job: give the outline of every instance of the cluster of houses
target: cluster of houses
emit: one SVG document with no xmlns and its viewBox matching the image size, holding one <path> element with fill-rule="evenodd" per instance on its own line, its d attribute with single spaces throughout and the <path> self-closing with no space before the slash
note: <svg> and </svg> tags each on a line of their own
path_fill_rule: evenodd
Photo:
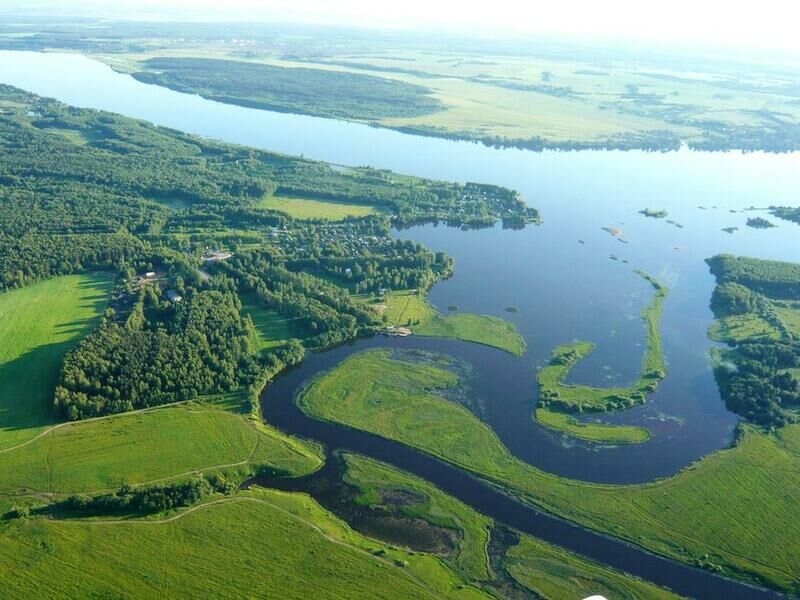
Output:
<svg viewBox="0 0 800 600">
<path fill-rule="evenodd" d="M 345 224 L 321 224 L 313 228 L 314 241 L 322 247 L 334 244 L 342 248 L 347 252 L 353 255 L 359 255 L 365 249 L 377 250 L 382 246 L 392 244 L 390 239 L 373 235 L 361 235 L 352 227 Z M 301 232 L 285 226 L 281 228 L 273 227 L 268 231 L 268 241 L 279 246 L 299 258 L 306 254 L 311 246 L 305 231 Z"/>
</svg>

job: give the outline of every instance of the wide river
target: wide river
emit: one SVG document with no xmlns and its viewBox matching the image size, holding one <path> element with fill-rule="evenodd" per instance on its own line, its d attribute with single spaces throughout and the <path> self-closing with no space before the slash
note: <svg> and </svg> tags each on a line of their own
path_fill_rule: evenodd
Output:
<svg viewBox="0 0 800 600">
<path fill-rule="evenodd" d="M 775 219 L 776 229 L 758 230 L 745 226 L 748 216 L 769 216 L 749 208 L 800 204 L 800 154 L 670 152 L 532 152 L 408 135 L 352 123 L 236 107 L 142 83 L 88 58 L 73 54 L 0 52 L 0 81 L 77 106 L 107 110 L 203 136 L 351 166 L 367 165 L 430 178 L 491 183 L 516 189 L 543 214 L 543 223 L 517 232 L 495 228 L 467 232 L 442 226 L 423 226 L 396 233 L 456 258 L 456 276 L 433 287 L 429 299 L 445 313 L 452 304 L 462 311 L 496 315 L 513 321 L 529 343 L 526 355 L 519 359 L 492 349 L 455 342 L 368 340 L 311 357 L 302 367 L 278 379 L 264 399 L 267 417 L 282 406 L 281 425 L 308 432 L 311 425 L 292 409 L 291 397 L 302 382 L 362 348 L 384 345 L 408 345 L 449 352 L 473 365 L 471 386 L 480 414 L 517 456 L 545 470 L 579 479 L 620 483 L 641 482 L 672 474 L 708 453 L 729 445 L 737 418 L 725 409 L 713 378 L 706 331 L 713 319 L 708 306 L 714 282 L 703 260 L 720 252 L 800 262 L 800 226 Z M 600 385 L 625 384 L 636 379 L 646 341 L 640 310 L 652 299 L 652 289 L 633 270 L 645 270 L 670 286 L 662 327 L 669 375 L 646 405 L 607 419 L 616 422 L 645 424 L 655 434 L 647 444 L 604 448 L 570 441 L 536 425 L 531 418 L 537 395 L 535 374 L 555 346 L 578 339 L 596 342 L 597 351 L 574 368 L 570 381 Z M 678 584 L 677 576 L 665 579 L 664 566 L 647 566 L 640 550 L 634 563 L 620 561 L 625 551 L 585 548 L 586 535 L 574 533 L 575 543 L 554 540 L 662 583 Z M 347 446 L 347 429 L 317 431 L 327 442 Z M 357 449 L 383 456 L 389 446 L 364 438 Z M 698 586 L 684 592 L 707 596 L 710 575 L 697 573 Z M 670 221 L 647 218 L 637 212 L 645 208 L 668 210 Z M 482 506 L 474 492 L 450 489 L 460 497 Z M 458 476 L 428 473 L 440 485 Z M 418 458 L 404 462 L 406 468 L 423 471 Z M 620 239 L 602 228 L 617 228 Z M 682 566 L 680 580 L 690 577 Z"/>
</svg>

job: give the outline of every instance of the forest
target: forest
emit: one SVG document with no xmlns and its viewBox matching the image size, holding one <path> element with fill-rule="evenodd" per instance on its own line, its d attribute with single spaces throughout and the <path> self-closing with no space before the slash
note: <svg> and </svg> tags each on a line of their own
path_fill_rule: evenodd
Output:
<svg viewBox="0 0 800 600">
<path fill-rule="evenodd" d="M 141 64 L 144 70 L 131 74 L 134 78 L 145 83 L 160 85 L 182 92 L 197 93 L 207 98 L 249 107 L 335 118 L 370 120 L 395 117 L 414 117 L 441 110 L 443 105 L 431 95 L 431 91 L 421 86 L 368 75 L 308 68 L 289 68 L 238 61 L 196 58 L 160 58 L 148 59 Z"/>
<path fill-rule="evenodd" d="M 14 289 L 58 275 L 101 270 L 117 276 L 103 324 L 67 354 L 55 394 L 55 408 L 63 418 L 75 420 L 168 404 L 254 385 L 268 374 L 302 359 L 303 348 L 297 341 L 263 354 L 255 353 L 253 322 L 241 313 L 244 294 L 266 309 L 298 320 L 309 334 L 303 343 L 310 348 L 322 348 L 379 330 L 383 320 L 355 296 L 384 294 L 393 289 L 422 289 L 452 273 L 452 259 L 414 243 L 392 239 L 391 226 L 436 220 L 463 226 L 486 226 L 502 219 L 508 226 L 518 226 L 539 216 L 512 191 L 494 186 L 431 181 L 368 168 L 332 169 L 329 165 L 206 140 L 109 113 L 74 108 L 3 85 L 0 94 L 0 290 Z M 349 200 L 382 208 L 381 214 L 332 222 L 298 220 L 282 212 L 261 206 L 264 198 L 279 192 L 326 200 Z M 230 252 L 228 261 L 205 260 L 210 250 Z"/>
<path fill-rule="evenodd" d="M 712 297 L 711 308 L 718 319 L 742 316 L 757 316 L 776 332 L 777 339 L 766 339 L 760 335 L 745 335 L 740 339 L 730 340 L 734 348 L 724 353 L 715 370 L 721 394 L 730 410 L 760 425 L 778 427 L 797 422 L 800 414 L 800 382 L 794 373 L 800 366 L 800 340 L 783 322 L 775 309 L 775 299 L 800 301 L 800 265 L 788 263 L 720 255 L 708 260 L 712 273 L 717 277 L 717 286 Z"/>
</svg>

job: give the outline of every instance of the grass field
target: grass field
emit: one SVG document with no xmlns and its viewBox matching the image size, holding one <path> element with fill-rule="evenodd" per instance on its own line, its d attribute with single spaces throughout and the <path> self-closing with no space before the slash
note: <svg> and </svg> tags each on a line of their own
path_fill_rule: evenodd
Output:
<svg viewBox="0 0 800 600">
<path fill-rule="evenodd" d="M 106 275 L 72 275 L 52 279 L 21 289 L 0 294 L 0 450 L 11 447 L 31 439 L 54 423 L 53 395 L 60 368 L 65 354 L 97 325 L 107 301 L 112 279 Z"/>
<path fill-rule="evenodd" d="M 261 207 L 283 212 L 297 219 L 306 220 L 320 219 L 329 220 L 341 220 L 347 217 L 362 217 L 380 213 L 376 207 L 364 204 L 350 203 L 301 197 L 280 195 L 267 198 L 261 203 Z"/>
<path fill-rule="evenodd" d="M 368 506 L 384 506 L 384 496 L 391 492 L 408 492 L 423 500 L 419 503 L 408 503 L 401 508 L 403 514 L 409 517 L 418 518 L 437 526 L 457 530 L 459 534 L 456 553 L 447 562 L 468 581 L 479 582 L 491 579 L 487 553 L 487 548 L 492 520 L 478 513 L 468 506 L 453 498 L 426 481 L 368 458 L 350 453 L 342 453 L 346 467 L 344 481 L 357 487 L 360 493 L 357 501 Z"/>
<path fill-rule="evenodd" d="M 647 394 L 655 391 L 659 383 L 666 375 L 666 363 L 660 329 L 660 324 L 663 313 L 663 305 L 668 293 L 667 289 L 650 276 L 642 272 L 637 272 L 654 287 L 655 293 L 652 303 L 642 309 L 642 317 L 646 327 L 647 347 L 643 357 L 640 376 L 631 387 L 616 387 L 608 388 L 563 383 L 573 367 L 596 348 L 592 342 L 581 341 L 557 347 L 554 351 L 547 366 L 541 369 L 538 375 L 540 390 L 540 404 L 552 409 L 573 412 L 619 410 L 643 403 Z"/>
<path fill-rule="evenodd" d="M 673 477 L 644 485 L 618 486 L 591 484 L 561 478 L 541 471 L 513 457 L 492 430 L 462 406 L 434 394 L 437 388 L 457 385 L 453 374 L 434 367 L 395 360 L 386 351 L 372 351 L 355 355 L 312 384 L 298 401 L 302 409 L 315 417 L 341 423 L 408 444 L 504 486 L 540 508 L 687 563 L 722 569 L 728 575 L 755 579 L 796 593 L 800 591 L 800 542 L 791 524 L 800 521 L 800 505 L 795 500 L 800 494 L 800 425 L 788 426 L 771 435 L 745 425 L 738 446 L 711 455 Z"/>
<path fill-rule="evenodd" d="M 747 313 L 747 314 L 727 316 L 716 321 L 709 327 L 709 337 L 714 341 L 734 344 L 741 341 L 751 339 L 776 340 L 780 338 L 780 333 L 766 321 L 755 313 Z"/>
<path fill-rule="evenodd" d="M 613 600 L 676 599 L 676 595 L 666 590 L 589 561 L 580 558 L 560 548 L 547 544 L 524 534 L 520 539 L 520 543 L 509 551 L 506 568 L 513 578 L 542 598 L 556 599 L 579 598 L 600 595 Z"/>
<path fill-rule="evenodd" d="M 405 325 L 427 321 L 437 315 L 435 309 L 426 301 L 425 296 L 410 290 L 388 292 L 383 303 L 372 306 L 378 308 L 387 317 L 389 325 Z"/>
<path fill-rule="evenodd" d="M 305 495 L 257 489 L 190 509 L 163 520 L 89 522 L 78 520 L 64 521 L 41 518 L 19 519 L 0 523 L 0 579 L 4 582 L 3 597 L 8 599 L 59 597 L 92 598 L 349 598 L 468 599 L 490 597 L 467 585 L 437 557 L 398 550 L 357 534 Z"/>
<path fill-rule="evenodd" d="M 119 488 L 122 483 L 137 484 L 186 476 L 194 471 L 233 469 L 247 471 L 257 467 L 268 467 L 294 475 L 310 473 L 323 463 L 317 448 L 288 436 L 251 418 L 247 415 L 244 393 L 240 392 L 217 399 L 171 406 L 91 420 L 66 423 L 50 430 L 26 445 L 0 452 L 0 493 L 19 493 L 23 490 L 51 493 L 86 493 Z"/>
<path fill-rule="evenodd" d="M 560 412 L 551 411 L 545 408 L 538 407 L 535 412 L 535 420 L 539 423 L 552 429 L 586 441 L 611 444 L 632 443 L 641 443 L 651 439 L 651 434 L 645 427 L 608 424 L 597 422 L 582 422 L 570 415 Z"/>
<path fill-rule="evenodd" d="M 417 335 L 435 337 L 452 338 L 499 348 L 517 356 L 522 356 L 526 349 L 526 343 L 513 324 L 500 318 L 484 315 L 460 314 L 445 317 L 438 315 L 413 327 L 413 332 Z"/>
<path fill-rule="evenodd" d="M 387 317 L 386 323 L 390 325 L 410 327 L 415 335 L 455 339 L 494 347 L 519 356 L 525 353 L 526 343 L 514 324 L 500 318 L 486 315 L 464 314 L 445 316 L 438 313 L 434 307 L 427 302 L 425 295 L 413 290 L 389 291 L 382 302 L 365 295 L 361 296 L 362 301 L 378 313 Z"/>
<path fill-rule="evenodd" d="M 308 333 L 304 327 L 300 318 L 292 318 L 286 317 L 274 310 L 268 309 L 262 306 L 253 298 L 245 297 L 242 301 L 242 312 L 251 317 L 256 331 L 255 350 L 260 351 L 283 347 L 292 337 L 301 340 L 308 337 Z"/>
<path fill-rule="evenodd" d="M 795 307 L 795 308 L 776 306 L 775 310 L 782 324 L 789 333 L 795 336 L 800 336 L 800 308 Z"/>
</svg>

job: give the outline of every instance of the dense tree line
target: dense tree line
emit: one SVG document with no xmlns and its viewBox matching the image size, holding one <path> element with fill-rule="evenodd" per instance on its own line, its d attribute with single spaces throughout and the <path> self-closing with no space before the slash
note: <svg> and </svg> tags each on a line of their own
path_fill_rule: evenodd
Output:
<svg viewBox="0 0 800 600">
<path fill-rule="evenodd" d="M 756 292 L 774 298 L 796 299 L 800 298 L 800 264 L 725 255 L 718 255 L 707 261 L 718 282 L 725 283 L 735 282 Z"/>
<path fill-rule="evenodd" d="M 71 496 L 49 507 L 48 510 L 64 511 L 85 516 L 114 515 L 139 515 L 159 513 L 169 510 L 193 505 L 212 493 L 229 493 L 234 487 L 221 476 L 213 476 L 208 479 L 202 476 L 192 480 L 161 485 L 135 488 L 124 484 L 116 493 L 93 496 Z"/>
<path fill-rule="evenodd" d="M 242 293 L 251 294 L 264 306 L 276 310 L 287 317 L 299 317 L 312 336 L 304 342 L 311 347 L 323 347 L 349 340 L 366 331 L 375 319 L 375 315 L 354 301 L 346 289 L 307 273 L 289 271 L 279 257 L 268 251 L 241 252 L 230 260 L 220 264 L 215 269 L 223 276 L 214 278 L 212 285 L 238 290 Z"/>
<path fill-rule="evenodd" d="M 717 370 L 717 377 L 722 395 L 729 409 L 751 421 L 762 425 L 779 427 L 791 423 L 797 422 L 800 405 L 800 381 L 788 370 L 800 367 L 800 341 L 794 340 L 789 342 L 780 341 L 767 343 L 751 342 L 738 344 L 734 370 L 721 368 Z"/>
<path fill-rule="evenodd" d="M 160 302 L 150 287 L 123 326 L 111 321 L 86 338 L 66 356 L 55 396 L 56 409 L 65 417 L 71 420 L 100 416 L 192 399 L 204 394 L 228 392 L 258 376 L 258 367 L 253 362 L 251 347 L 252 324 L 240 315 L 238 298 L 233 294 L 217 291 L 190 292 L 178 305 Z"/>
<path fill-rule="evenodd" d="M 290 68 L 244 61 L 181 57 L 159 57 L 143 61 L 144 71 L 134 73 L 133 77 L 143 82 L 160 85 L 183 92 L 194 93 L 215 100 L 248 107 L 341 119 L 374 120 L 420 116 L 444 109 L 443 104 L 432 96 L 432 91 L 422 86 L 369 75 L 310 68 Z"/>
<path fill-rule="evenodd" d="M 796 264 L 720 255 L 708 260 L 718 283 L 712 297 L 711 307 L 717 318 L 750 314 L 758 315 L 780 332 L 780 339 L 765 341 L 759 337 L 741 340 L 736 344 L 735 352 L 727 353 L 725 361 L 715 371 L 721 394 L 729 409 L 749 420 L 762 425 L 779 427 L 797 421 L 800 413 L 800 383 L 792 370 L 800 368 L 800 340 L 788 331 L 776 313 L 770 296 L 785 299 L 800 300 L 800 265 Z"/>
<path fill-rule="evenodd" d="M 796 223 L 800 224 L 800 208 L 784 207 L 777 207 L 771 209 L 771 213 L 776 217 Z"/>
</svg>

